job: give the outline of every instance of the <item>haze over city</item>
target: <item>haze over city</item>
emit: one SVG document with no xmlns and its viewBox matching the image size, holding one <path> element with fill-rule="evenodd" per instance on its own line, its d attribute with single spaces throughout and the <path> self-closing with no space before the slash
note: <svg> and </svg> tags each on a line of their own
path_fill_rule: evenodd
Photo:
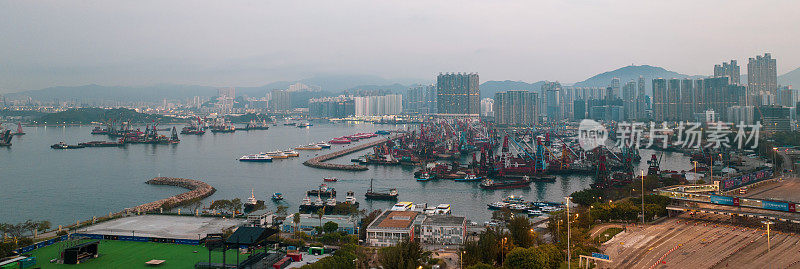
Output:
<svg viewBox="0 0 800 269">
<path fill-rule="evenodd" d="M 165 83 L 216 86 L 257 86 L 276 81 L 292 81 L 317 75 L 336 74 L 375 75 L 402 83 L 432 82 L 435 74 L 446 71 L 480 72 L 482 80 L 560 81 L 569 84 L 596 74 L 632 64 L 647 64 L 690 75 L 710 75 L 712 64 L 733 59 L 743 63 L 750 57 L 768 52 L 778 59 L 778 75 L 795 70 L 800 62 L 797 5 L 795 1 L 370 1 L 67 1 L 3 1 L 0 5 L 0 92 L 14 92 L 48 87 L 92 84 L 129 86 Z"/>
</svg>

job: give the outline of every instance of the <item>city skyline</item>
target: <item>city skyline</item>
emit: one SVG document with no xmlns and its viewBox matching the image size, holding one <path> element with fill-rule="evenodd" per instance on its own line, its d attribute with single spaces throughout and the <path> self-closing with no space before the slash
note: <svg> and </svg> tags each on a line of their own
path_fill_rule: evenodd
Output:
<svg viewBox="0 0 800 269">
<path fill-rule="evenodd" d="M 711 75 L 709 65 L 734 59 L 743 64 L 750 57 L 768 52 L 780 59 L 776 70 L 781 74 L 794 70 L 800 61 L 800 54 L 791 47 L 798 42 L 792 32 L 792 2 L 751 3 L 743 1 L 696 3 L 657 3 L 617 2 L 610 4 L 559 2 L 555 3 L 512 2 L 503 4 L 471 2 L 380 4 L 350 1 L 338 4 L 317 3 L 313 20 L 299 18 L 293 14 L 306 14 L 305 5 L 294 3 L 261 3 L 249 5 L 199 5 L 188 12 L 184 3 L 100 3 L 92 6 L 44 2 L 8 2 L 0 15 L 21 24 L 0 24 L 5 35 L 0 44 L 4 65 L 0 72 L 0 92 L 12 92 L 61 85 L 144 85 L 167 83 L 218 86 L 254 86 L 282 80 L 294 80 L 321 74 L 366 74 L 395 79 L 424 79 L 443 70 L 458 70 L 481 73 L 484 80 L 559 81 L 567 84 L 606 70 L 631 64 L 648 64 L 687 74 Z M 698 25 L 717 30 L 718 34 L 710 35 L 685 30 Z M 660 19 L 651 14 L 680 14 L 685 20 Z M 494 18 L 494 24 L 484 24 L 474 17 Z M 615 29 L 619 36 L 605 34 L 597 29 Z M 326 46 L 317 46 L 313 40 L 329 40 Z M 566 10 L 574 20 L 562 20 Z M 756 4 L 762 12 L 751 16 Z M 200 17 L 215 17 L 220 19 L 203 21 Z M 639 33 L 633 38 L 621 38 L 631 33 Z M 35 17 L 46 17 L 51 19 L 30 21 Z M 541 42 L 545 40 L 563 40 L 558 42 Z M 738 14 L 736 21 L 727 19 Z M 722 6 L 727 12 L 716 12 Z"/>
</svg>

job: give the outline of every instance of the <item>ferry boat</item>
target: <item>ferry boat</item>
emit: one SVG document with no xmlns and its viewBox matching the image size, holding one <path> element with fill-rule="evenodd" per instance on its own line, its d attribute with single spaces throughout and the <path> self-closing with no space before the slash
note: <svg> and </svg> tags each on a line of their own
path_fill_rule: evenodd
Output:
<svg viewBox="0 0 800 269">
<path fill-rule="evenodd" d="M 282 152 L 284 153 L 284 154 L 289 157 L 298 157 L 299 155 L 300 154 L 296 151 L 292 150 L 287 150 Z"/>
<path fill-rule="evenodd" d="M 532 181 L 529 177 L 525 176 L 522 180 L 502 180 L 498 181 L 491 179 L 484 179 L 479 185 L 480 188 L 485 189 L 503 189 L 522 188 L 529 187 Z"/>
<path fill-rule="evenodd" d="M 326 177 L 322 179 L 326 182 L 336 182 L 339 180 L 335 177 Z"/>
<path fill-rule="evenodd" d="M 266 155 L 268 154 L 266 154 L 262 153 L 258 154 L 245 155 L 238 159 L 241 162 L 272 162 L 273 157 Z"/>
<path fill-rule="evenodd" d="M 320 142 L 315 145 L 318 146 L 322 148 L 323 149 L 331 148 L 331 145 L 327 143 L 324 142 Z"/>
<path fill-rule="evenodd" d="M 69 145 L 62 141 L 56 144 L 51 145 L 51 148 L 56 149 L 72 149 L 85 148 L 85 146 L 77 145 Z"/>
<path fill-rule="evenodd" d="M 370 187 L 366 193 L 365 192 L 365 197 L 368 199 L 383 200 L 397 200 L 398 196 L 398 191 L 394 188 L 390 189 L 388 193 L 386 192 L 376 192 L 373 188 L 373 179 L 371 179 L 370 182 Z"/>
<path fill-rule="evenodd" d="M 270 198 L 274 201 L 280 201 L 284 199 L 282 193 L 279 193 L 275 192 L 277 193 L 273 193 L 272 197 Z M 306 198 L 308 198 L 307 196 Z"/>
<path fill-rule="evenodd" d="M 274 159 L 284 159 L 288 158 L 288 155 L 281 151 L 271 151 L 273 152 L 268 152 L 264 154 Z"/>
<path fill-rule="evenodd" d="M 294 148 L 296 150 L 320 150 L 323 148 L 319 146 L 314 144 L 310 144 L 310 145 L 299 146 Z"/>
</svg>

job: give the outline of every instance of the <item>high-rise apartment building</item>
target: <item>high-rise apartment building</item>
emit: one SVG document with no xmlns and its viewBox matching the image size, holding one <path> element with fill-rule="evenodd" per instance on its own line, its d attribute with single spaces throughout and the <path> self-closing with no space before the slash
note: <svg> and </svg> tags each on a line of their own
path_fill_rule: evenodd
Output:
<svg viewBox="0 0 800 269">
<path fill-rule="evenodd" d="M 644 120 L 646 117 L 646 96 L 645 91 L 646 85 L 644 77 L 640 76 L 638 79 L 637 86 L 638 90 L 636 100 L 636 119 L 640 120 Z"/>
<path fill-rule="evenodd" d="M 441 116 L 468 116 L 475 117 L 479 116 L 480 110 L 480 103 L 479 76 L 475 73 L 464 74 L 460 73 L 450 73 L 442 74 L 440 73 L 437 78 L 437 114 Z"/>
<path fill-rule="evenodd" d="M 436 106 L 437 100 L 436 87 L 433 85 L 419 85 L 408 88 L 403 95 L 403 108 L 405 113 L 414 114 L 436 114 Z"/>
<path fill-rule="evenodd" d="M 544 102 L 539 102 L 544 105 L 545 109 L 545 113 L 549 121 L 550 120 L 559 120 L 563 119 L 562 108 L 561 93 L 562 87 L 559 82 L 552 82 L 546 81 L 541 87 L 541 91 L 544 95 Z"/>
<path fill-rule="evenodd" d="M 747 69 L 748 69 L 747 100 L 748 105 L 763 105 L 774 104 L 770 99 L 774 100 L 777 95 L 777 77 L 776 60 L 772 58 L 770 53 L 765 53 L 765 56 L 758 56 L 755 58 L 749 58 Z"/>
<path fill-rule="evenodd" d="M 481 113 L 480 113 L 482 117 L 493 117 L 494 115 L 494 99 L 488 98 L 484 98 L 482 99 L 481 100 Z"/>
<path fill-rule="evenodd" d="M 673 78 L 668 80 L 667 93 L 667 104 L 666 116 L 665 120 L 670 121 L 679 121 L 680 119 L 679 108 L 680 110 L 680 87 L 681 83 L 680 79 Z"/>
<path fill-rule="evenodd" d="M 272 90 L 270 94 L 270 99 L 268 109 L 274 112 L 287 112 L 291 110 L 291 93 L 287 90 Z"/>
<path fill-rule="evenodd" d="M 621 83 L 620 78 L 614 77 L 611 82 L 610 86 L 611 90 L 609 93 L 609 97 L 611 97 L 607 99 L 614 99 L 619 98 L 620 94 L 621 87 Z"/>
<path fill-rule="evenodd" d="M 525 91 L 508 91 L 506 92 L 499 92 L 495 94 L 494 103 L 494 111 L 495 121 L 499 124 L 523 126 L 532 126 L 537 124 L 538 113 L 537 110 L 539 101 L 537 93 Z"/>
<path fill-rule="evenodd" d="M 653 117 L 655 121 L 659 122 L 668 120 L 668 101 L 667 80 L 661 78 L 652 80 L 653 100 Z"/>
<path fill-rule="evenodd" d="M 354 97 L 355 113 L 356 116 L 374 116 L 395 115 L 400 114 L 403 110 L 403 105 L 402 95 L 385 95 L 383 96 L 374 96 Z"/>
<path fill-rule="evenodd" d="M 694 107 L 695 100 L 694 97 L 694 80 L 687 78 L 681 80 L 680 98 L 679 113 L 678 113 L 681 121 L 693 121 Z"/>
<path fill-rule="evenodd" d="M 622 95 L 624 115 L 626 120 L 631 120 L 636 118 L 636 83 L 632 80 L 624 85 L 622 89 Z"/>
<path fill-rule="evenodd" d="M 720 65 L 721 64 L 714 65 L 714 77 L 728 77 L 730 84 L 736 85 L 740 84 L 740 68 L 738 65 L 736 60 L 731 60 L 730 63 L 724 62 Z"/>
</svg>

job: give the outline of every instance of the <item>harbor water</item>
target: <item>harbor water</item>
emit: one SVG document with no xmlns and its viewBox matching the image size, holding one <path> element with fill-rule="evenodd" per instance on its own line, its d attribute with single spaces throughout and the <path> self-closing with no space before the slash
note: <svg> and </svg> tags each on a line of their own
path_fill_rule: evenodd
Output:
<svg viewBox="0 0 800 269">
<path fill-rule="evenodd" d="M 399 200 L 432 205 L 443 203 L 451 204 L 453 213 L 479 223 L 489 219 L 491 214 L 486 205 L 510 195 L 519 195 L 530 201 L 539 200 L 559 202 L 571 193 L 589 187 L 593 180 L 592 176 L 558 176 L 555 182 L 545 183 L 541 182 L 533 183 L 530 188 L 507 190 L 481 190 L 476 182 L 455 182 L 451 180 L 416 181 L 413 177 L 414 167 L 369 165 L 368 171 L 338 171 L 317 169 L 301 165 L 304 161 L 318 155 L 332 152 L 349 145 L 333 145 L 332 149 L 313 151 L 300 151 L 300 158 L 277 159 L 270 163 L 249 163 L 236 161 L 241 155 L 277 150 L 283 150 L 314 142 L 327 141 L 335 137 L 379 130 L 406 129 L 406 125 L 379 125 L 368 123 L 316 123 L 308 128 L 280 125 L 264 130 L 217 134 L 209 132 L 202 136 L 180 135 L 181 143 L 174 145 L 132 144 L 122 148 L 91 148 L 60 150 L 51 149 L 50 145 L 62 141 L 71 144 L 95 140 L 109 140 L 105 135 L 90 135 L 93 126 L 71 126 L 25 127 L 26 135 L 14 137 L 12 147 L 0 149 L 0 222 L 13 223 L 28 220 L 50 220 L 55 225 L 72 223 L 147 203 L 187 191 L 178 187 L 146 185 L 145 181 L 158 176 L 190 178 L 203 181 L 216 188 L 217 192 L 203 201 L 206 207 L 214 199 L 248 198 L 253 188 L 258 199 L 265 200 L 268 207 L 274 211 L 276 205 L 269 198 L 273 192 L 282 192 L 290 212 L 296 212 L 307 190 L 317 188 L 325 177 L 337 177 L 339 182 L 325 182 L 337 190 L 338 198 L 342 202 L 346 191 L 354 190 L 363 210 L 385 209 L 391 206 L 391 201 L 364 201 L 364 194 L 369 187 L 370 179 L 374 179 L 375 189 L 398 188 Z M 662 160 L 662 169 L 688 170 L 691 166 L 687 157 L 674 153 L 667 153 Z M 349 164 L 351 159 L 368 152 L 362 151 L 331 161 L 336 163 Z M 652 151 L 643 150 L 641 167 L 645 168 Z M 371 138 L 359 142 L 366 143 L 381 138 Z"/>
</svg>

